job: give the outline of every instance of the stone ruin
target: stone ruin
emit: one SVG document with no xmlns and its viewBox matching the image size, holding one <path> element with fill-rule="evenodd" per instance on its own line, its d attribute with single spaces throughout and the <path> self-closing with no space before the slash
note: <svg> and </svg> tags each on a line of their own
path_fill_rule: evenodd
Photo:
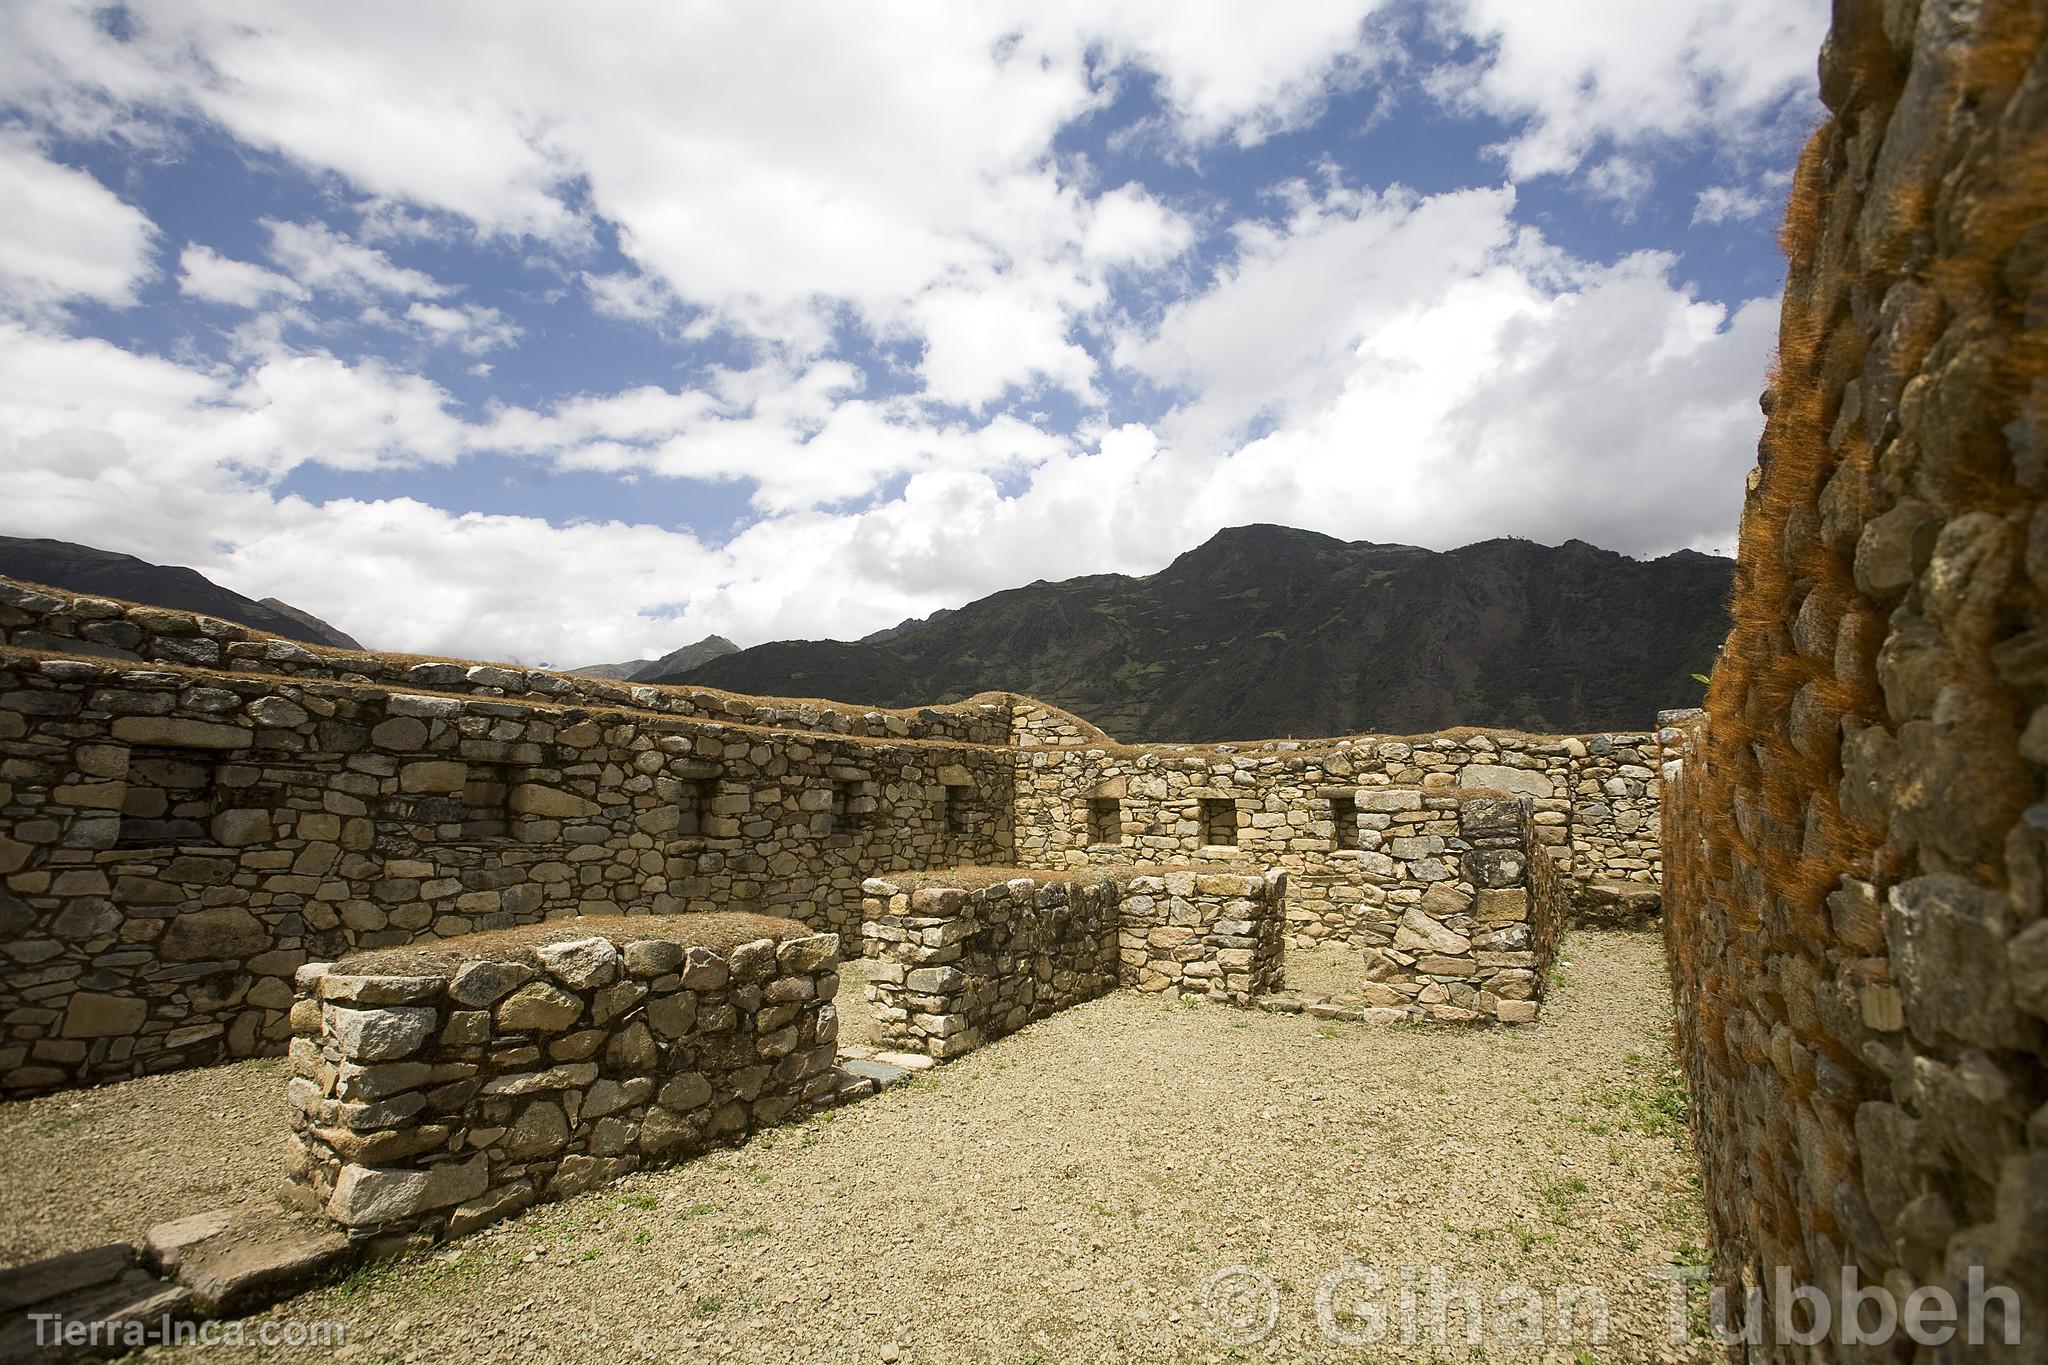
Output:
<svg viewBox="0 0 2048 1365">
<path fill-rule="evenodd" d="M 1216 745 L 1122 745 L 1070 714 L 1006 693 L 908 712 L 621 683 L 516 667 L 319 649 L 204 617 L 0 579 L 0 1093 L 13 1096 L 287 1052 L 294 1150 L 281 1197 L 328 1232 L 201 1214 L 152 1231 L 145 1260 L 180 1286 L 106 1262 L 150 1306 L 182 1293 L 179 1311 L 240 1312 L 334 1260 L 432 1241 L 840 1102 L 1116 988 L 1365 1021 L 1525 1024 L 1537 1019 L 1557 933 L 1579 907 L 1657 902 L 1659 790 L 1652 734 L 1546 737 L 1493 731 Z M 1287 951 L 1348 944 L 1358 968 L 1356 997 L 1334 1002 L 1287 991 Z M 840 956 L 867 953 L 878 1046 L 841 1049 L 835 1000 Z"/>
</svg>

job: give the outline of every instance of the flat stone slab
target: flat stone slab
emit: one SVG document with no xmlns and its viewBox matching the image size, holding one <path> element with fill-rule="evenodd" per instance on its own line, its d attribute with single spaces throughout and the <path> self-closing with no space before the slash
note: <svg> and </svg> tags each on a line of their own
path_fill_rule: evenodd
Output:
<svg viewBox="0 0 2048 1365">
<path fill-rule="evenodd" d="M 196 1304 L 215 1315 L 232 1316 L 266 1306 L 301 1288 L 351 1256 L 350 1240 L 341 1231 L 300 1221 L 283 1212 L 250 1209 L 210 1211 L 151 1228 L 145 1239 L 152 1259 L 190 1292 Z"/>
<path fill-rule="evenodd" d="M 914 1075 L 913 1069 L 895 1065 L 878 1060 L 860 1059 L 847 1059 L 840 1064 L 840 1069 L 854 1076 L 868 1079 L 885 1088 L 908 1080 Z"/>
<path fill-rule="evenodd" d="M 0 1363 L 81 1359 L 121 1355 L 156 1338 L 140 1335 L 144 1329 L 157 1330 L 165 1317 L 180 1319 L 190 1317 L 190 1291 L 160 1280 L 138 1265 L 135 1247 L 117 1242 L 0 1271 L 0 1312 L 7 1319 L 0 1326 Z"/>
<path fill-rule="evenodd" d="M 907 1070 L 918 1071 L 929 1069 L 936 1065 L 935 1059 L 921 1054 L 887 1051 L 876 1051 L 871 1060 Z"/>
<path fill-rule="evenodd" d="M 33 1305 L 114 1281 L 137 1263 L 136 1248 L 122 1241 L 34 1262 L 0 1272 L 0 1312 L 24 1311 Z"/>
</svg>

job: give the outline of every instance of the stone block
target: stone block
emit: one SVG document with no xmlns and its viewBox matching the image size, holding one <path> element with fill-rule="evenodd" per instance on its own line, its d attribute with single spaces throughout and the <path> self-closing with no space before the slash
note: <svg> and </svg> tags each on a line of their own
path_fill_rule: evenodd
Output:
<svg viewBox="0 0 2048 1365">
<path fill-rule="evenodd" d="M 522 783 L 513 788 L 508 801 L 509 808 L 516 814 L 559 819 L 584 819 L 598 815 L 602 808 L 596 803 L 573 793 L 534 783 Z"/>
<path fill-rule="evenodd" d="M 470 1200 L 482 1194 L 488 1185 L 488 1158 L 481 1154 L 470 1161 L 444 1164 L 423 1169 L 366 1167 L 354 1164 L 342 1166 L 325 1209 L 330 1218 L 351 1228 L 374 1227 L 414 1218 L 425 1212 Z"/>
<path fill-rule="evenodd" d="M 538 945 L 534 951 L 546 972 L 569 989 L 580 991 L 607 985 L 617 979 L 621 958 L 619 950 L 605 937 L 595 936 L 590 938 Z"/>
<path fill-rule="evenodd" d="M 336 1043 L 344 1057 L 363 1062 L 386 1061 L 408 1056 L 419 1048 L 432 1031 L 438 1019 L 437 1012 L 429 1007 L 391 1007 L 364 1009 L 345 1008 L 329 1004 L 324 1012 L 323 1031 Z"/>
<path fill-rule="evenodd" d="M 141 998 L 80 992 L 73 994 L 66 1007 L 61 1031 L 64 1038 L 87 1038 L 131 1036 L 140 1030 L 147 1016 L 147 1002 Z"/>
<path fill-rule="evenodd" d="M 462 791 L 467 780 L 468 766 L 461 762 L 441 760 L 419 760 L 403 764 L 399 772 L 399 785 L 402 792 L 416 794 L 451 793 Z"/>
<path fill-rule="evenodd" d="M 113 738 L 132 745 L 222 750 L 247 749 L 253 742 L 253 731 L 243 726 L 173 717 L 136 715 L 115 718 L 112 727 Z"/>
</svg>

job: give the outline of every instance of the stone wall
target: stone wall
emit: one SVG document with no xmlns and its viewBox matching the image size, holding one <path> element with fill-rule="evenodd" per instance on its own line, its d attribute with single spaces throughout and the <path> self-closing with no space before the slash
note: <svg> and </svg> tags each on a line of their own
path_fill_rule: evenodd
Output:
<svg viewBox="0 0 2048 1365">
<path fill-rule="evenodd" d="M 1360 1017 L 1370 1023 L 1406 1019 L 1446 1023 L 1529 1023 L 1537 1019 L 1556 942 L 1570 914 L 1572 878 L 1541 850 L 1532 802 L 1526 797 L 1458 790 L 1425 798 L 1424 808 L 1447 847 L 1453 876 L 1433 883 L 1388 926 L 1371 926 L 1364 951 L 1367 964 Z"/>
<path fill-rule="evenodd" d="M 1016 784 L 1016 861 L 1027 868 L 1111 868 L 1137 861 L 1213 861 L 1285 869 L 1290 877 L 1289 932 L 1299 944 L 1328 938 L 1376 946 L 1391 937 L 1395 923 L 1438 882 L 1454 879 L 1456 828 L 1450 793 L 1459 788 L 1505 791 L 1530 798 L 1538 840 L 1582 882 L 1621 882 L 1654 888 L 1661 874 L 1655 737 L 1650 734 L 1551 737 L 1467 730 L 1414 738 L 1361 737 L 1238 745 L 1134 747 L 1116 744 L 1072 717 L 1021 698 L 1013 700 L 1019 754 Z M 1217 843 L 1219 813 L 1229 822 L 1228 844 Z"/>
<path fill-rule="evenodd" d="M 867 883 L 866 942 L 878 1038 L 886 1047 L 950 1059 L 1045 1016 L 1125 986 L 1148 992 L 1247 1004 L 1280 985 L 1286 875 L 1162 867 L 1121 869 L 1116 875 L 1027 873 L 1016 869 L 963 869 Z"/>
<path fill-rule="evenodd" d="M 1786 1284 L 1816 1287 L 1839 1325 L 1844 1267 L 1902 1300 L 1920 1288 L 1946 1288 L 1959 1310 L 1954 1359 L 2040 1361 L 2048 1326 L 2048 930 L 2043 891 L 2048 849 L 2048 241 L 2048 10 L 2017 0 L 1837 0 L 1820 75 L 1831 116 L 1808 145 L 1793 183 L 1784 236 L 1790 263 L 1767 426 L 1744 514 L 1731 635 L 1701 715 L 1666 718 L 1666 924 L 1720 1280 L 1759 1289 L 1766 1321 L 1791 1310 Z M 1898 1335 L 1887 1347 L 1799 1346 L 1772 1330 L 1749 1354 L 1771 1360 L 1927 1360 Z M 1964 1346 L 1972 1276 L 2005 1292 L 1980 1296 L 1984 1341 Z"/>
<path fill-rule="evenodd" d="M 762 915 L 588 918 L 567 926 L 482 933 L 419 948 L 374 952 L 299 970 L 288 1099 L 298 1147 L 289 1200 L 330 1218 L 356 1238 L 458 1235 L 539 1201 L 567 1197 L 651 1163 L 678 1159 L 830 1100 L 836 1090 L 836 937 Z"/>
<path fill-rule="evenodd" d="M 288 640 L 216 618 L 0 579 L 0 643 L 18 650 L 297 679 L 376 683 L 399 690 L 420 690 L 591 707 L 628 708 L 671 716 L 859 737 L 1007 744 L 1010 730 L 1009 697 L 997 693 L 952 706 L 890 711 L 823 701 L 750 697 L 707 689 L 629 683 L 504 664 L 342 650 Z"/>
<path fill-rule="evenodd" d="M 821 929 L 858 934 L 860 880 L 871 871 L 996 860 L 1010 845 L 1008 752 L 967 745 L 782 731 L 646 713 L 91 659 L 0 653 L 0 1067 L 0 1087 L 14 1093 L 284 1050 L 293 971 L 305 961 L 562 916 L 737 909 L 789 914 Z"/>
<path fill-rule="evenodd" d="M 1284 908 L 1287 902 L 1287 874 L 1275 868 L 1257 876 L 1182 868 L 1140 872 L 1119 882 L 1120 982 L 1139 991 L 1246 1005 L 1281 988 L 1284 956 Z"/>
<path fill-rule="evenodd" d="M 871 880 L 866 884 L 865 937 L 869 986 L 877 1041 L 892 1049 L 949 1060 L 1045 1016 L 1115 990 L 1119 977 L 1118 887 L 1110 878 L 985 877 L 966 885 L 949 885 L 970 879 L 940 872 L 912 881 Z"/>
</svg>

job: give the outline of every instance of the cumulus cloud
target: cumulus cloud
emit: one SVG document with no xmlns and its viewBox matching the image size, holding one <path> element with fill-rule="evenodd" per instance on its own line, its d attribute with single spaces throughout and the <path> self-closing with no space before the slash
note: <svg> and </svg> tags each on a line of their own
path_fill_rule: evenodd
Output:
<svg viewBox="0 0 2048 1365">
<path fill-rule="evenodd" d="M 1574 170 L 1602 144 L 1628 148 L 1708 134 L 1735 146 L 1751 143 L 1787 100 L 1813 87 L 1813 62 L 1828 20 L 1826 0 L 1706 0 L 1682 5 L 1623 0 L 1461 0 L 1444 21 L 1447 27 L 1481 45 L 1481 56 L 1435 72 L 1434 87 L 1454 107 L 1489 113 L 1520 125 L 1501 148 L 1510 174 L 1517 180 Z"/>
<path fill-rule="evenodd" d="M 383 251 L 359 244 L 322 222 L 298 223 L 267 219 L 260 220 L 269 235 L 268 255 L 302 288 L 336 293 L 353 298 L 366 298 L 379 293 L 406 297 L 439 298 L 452 290 L 422 271 L 396 265 Z"/>
<path fill-rule="evenodd" d="M 179 285 L 181 293 L 210 301 L 244 309 L 255 309 L 276 298 L 305 299 L 311 292 L 296 281 L 260 266 L 224 256 L 202 244 L 190 243 L 180 252 Z"/>
<path fill-rule="evenodd" d="M 1768 205 L 1764 194 L 1739 186 L 1712 186 L 1698 193 L 1691 222 L 1713 224 L 1749 221 L 1759 216 Z"/>
<path fill-rule="evenodd" d="M 403 315 L 437 342 L 453 345 L 467 354 L 476 355 L 513 345 L 525 331 L 496 308 L 467 303 L 452 307 L 414 300 Z"/>
<path fill-rule="evenodd" d="M 269 216 L 263 265 L 188 243 L 178 259 L 182 294 L 245 310 L 223 357 L 149 355 L 65 330 L 67 301 L 131 302 L 154 270 L 150 221 L 85 172 L 55 164 L 24 134 L 0 138 L 0 179 L 29 188 L 41 210 L 0 224 L 0 451 L 11 476 L 0 531 L 69 537 L 196 567 L 248 593 L 281 595 L 380 645 L 571 664 L 654 654 L 712 630 L 740 639 L 857 634 L 1037 577 L 1154 569 L 1221 526 L 1259 519 L 1445 547 L 1492 535 L 1581 536 L 1636 553 L 1725 540 L 1753 442 L 1773 305 L 1702 300 L 1667 254 L 1579 258 L 1516 217 L 1516 181 L 1555 172 L 1628 208 L 1647 192 L 1664 141 L 1752 136 L 1810 77 L 1816 1 L 1713 0 L 1682 10 L 1609 0 L 1565 18 L 1554 0 L 1468 0 L 1444 18 L 1479 48 L 1433 86 L 1455 108 L 1507 120 L 1506 180 L 1433 194 L 1318 175 L 1267 186 L 1269 214 L 1109 182 L 1059 140 L 1138 80 L 1158 96 L 1151 126 L 1183 164 L 1310 125 L 1333 96 L 1383 78 L 1402 63 L 1376 0 L 1309 0 L 1257 16 L 1220 0 L 922 6 L 890 24 L 841 6 L 782 22 L 758 9 L 651 5 L 631 10 L 633 33 L 500 7 L 199 5 L 172 1 L 104 26 L 83 5 L 27 4 L 0 12 L 0 99 L 51 134 L 142 145 L 193 119 L 305 172 L 334 220 Z M 441 261 L 479 245 L 530 265 L 604 319 L 649 324 L 663 381 L 494 401 L 475 410 L 397 360 L 345 352 L 352 321 L 435 343 L 393 349 L 482 379 L 524 335 L 512 289 L 485 305 Z M 722 545 L 670 527 L 463 511 L 404 496 L 310 501 L 290 491 L 304 464 L 381 474 L 486 457 L 529 471 L 743 486 L 749 519 Z M 1698 222 L 1736 221 L 1760 211 L 1729 185 L 1699 195 Z M 1150 420 L 1109 420 L 1136 380 Z"/>
<path fill-rule="evenodd" d="M 134 303 L 138 287 L 154 273 L 153 247 L 157 231 L 146 215 L 108 190 L 89 174 L 47 158 L 32 140 L 18 132 L 0 131 L 0 189 L 4 189 L 9 211 L 0 215 L 0 305 L 19 315 L 48 315 L 77 300 L 120 307 Z"/>
</svg>

